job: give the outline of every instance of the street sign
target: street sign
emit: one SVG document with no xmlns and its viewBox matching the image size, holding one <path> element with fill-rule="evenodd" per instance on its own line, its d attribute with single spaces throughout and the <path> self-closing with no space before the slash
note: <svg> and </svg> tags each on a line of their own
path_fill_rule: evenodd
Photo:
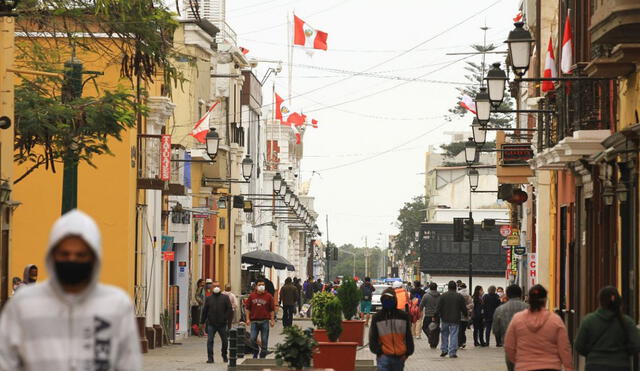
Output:
<svg viewBox="0 0 640 371">
<path fill-rule="evenodd" d="M 166 251 L 162 252 L 162 257 L 164 261 L 174 261 L 175 259 L 175 252 L 171 251 Z"/>
<path fill-rule="evenodd" d="M 514 248 L 514 253 L 517 255 L 521 255 L 521 256 L 526 254 L 526 247 L 522 246 L 517 246 L 515 247 Z"/>
<path fill-rule="evenodd" d="M 509 252 L 511 248 L 512 247 L 507 244 L 507 240 L 505 239 L 504 239 L 501 244 L 501 247 L 506 250 L 509 250 Z"/>
<path fill-rule="evenodd" d="M 504 226 L 501 226 L 499 231 L 501 236 L 503 237 L 507 237 L 512 234 L 511 233 L 512 231 L 511 226 L 507 225 L 502 225 Z"/>
<path fill-rule="evenodd" d="M 510 235 L 507 238 L 507 244 L 510 246 L 519 246 L 520 244 L 520 234 L 519 229 L 517 229 L 513 228 Z"/>
</svg>

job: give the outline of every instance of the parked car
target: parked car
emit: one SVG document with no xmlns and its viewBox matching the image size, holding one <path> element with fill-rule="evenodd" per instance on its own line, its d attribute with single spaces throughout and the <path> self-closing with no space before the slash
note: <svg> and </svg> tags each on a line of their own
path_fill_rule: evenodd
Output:
<svg viewBox="0 0 640 371">
<path fill-rule="evenodd" d="M 382 293 L 388 288 L 392 286 L 385 284 L 377 284 L 375 285 L 374 286 L 375 290 L 372 296 L 372 312 L 376 312 L 381 309 L 381 302 L 380 300 Z"/>
</svg>

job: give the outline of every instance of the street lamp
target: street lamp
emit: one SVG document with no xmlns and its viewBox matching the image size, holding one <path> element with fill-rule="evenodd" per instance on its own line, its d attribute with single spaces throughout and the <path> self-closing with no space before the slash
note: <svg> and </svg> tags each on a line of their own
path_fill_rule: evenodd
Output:
<svg viewBox="0 0 640 371">
<path fill-rule="evenodd" d="M 510 32 L 507 40 L 505 41 L 508 45 L 508 54 L 510 62 L 515 74 L 521 77 L 526 73 L 529 67 L 532 45 L 535 41 L 532 37 L 530 32 L 524 29 L 524 23 L 518 22 L 514 24 L 515 28 Z"/>
<path fill-rule="evenodd" d="M 465 160 L 468 165 L 470 165 L 476 162 L 477 148 L 477 147 L 473 139 L 474 138 L 468 138 L 468 140 L 465 144 Z"/>
<path fill-rule="evenodd" d="M 0 0 L 0 16 L 16 16 L 16 14 L 12 12 L 17 6 L 20 1 L 21 0 Z"/>
<path fill-rule="evenodd" d="M 284 196 L 284 200 L 285 204 L 289 205 L 290 202 L 293 194 L 291 190 L 287 187 Z"/>
<path fill-rule="evenodd" d="M 280 173 L 276 173 L 273 178 L 273 192 L 278 195 L 281 193 L 281 186 L 284 181 Z"/>
<path fill-rule="evenodd" d="M 504 98 L 504 94 L 506 85 L 508 78 L 504 70 L 500 69 L 500 63 L 496 62 L 488 72 L 486 77 L 489 99 L 491 104 L 494 108 L 498 108 L 501 104 Z"/>
<path fill-rule="evenodd" d="M 211 128 L 209 132 L 207 133 L 206 138 L 206 149 L 207 153 L 212 159 L 216 157 L 219 147 L 220 138 L 215 129 L 216 128 Z"/>
<path fill-rule="evenodd" d="M 623 203 L 627 201 L 628 197 L 628 192 L 626 185 L 621 181 L 617 183 L 616 190 L 616 194 L 619 201 Z"/>
<path fill-rule="evenodd" d="M 220 197 L 217 202 L 217 208 L 220 209 L 226 209 L 227 207 L 226 197 Z"/>
<path fill-rule="evenodd" d="M 476 116 L 478 120 L 481 125 L 485 125 L 489 122 L 491 110 L 491 103 L 487 91 L 487 87 L 481 87 L 475 98 L 476 110 Z"/>
<path fill-rule="evenodd" d="M 3 181 L 1 185 L 0 186 L 0 204 L 5 204 L 9 200 L 11 191 L 11 187 L 7 181 Z"/>
<path fill-rule="evenodd" d="M 251 177 L 253 169 L 253 160 L 249 157 L 248 153 L 244 159 L 243 158 L 242 165 L 242 171 L 244 179 L 248 182 Z"/>
<path fill-rule="evenodd" d="M 482 147 L 485 144 L 486 140 L 486 132 L 485 127 L 478 122 L 477 118 L 474 118 L 473 122 L 471 126 L 472 128 L 473 140 L 478 147 Z"/>
<path fill-rule="evenodd" d="M 477 169 L 471 168 L 468 171 L 469 183 L 471 191 L 475 191 L 478 187 L 479 179 L 479 173 Z"/>
</svg>

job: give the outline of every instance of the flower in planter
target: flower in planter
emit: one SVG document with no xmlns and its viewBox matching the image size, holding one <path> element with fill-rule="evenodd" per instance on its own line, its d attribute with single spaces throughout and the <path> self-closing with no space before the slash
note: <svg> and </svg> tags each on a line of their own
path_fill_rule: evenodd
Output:
<svg viewBox="0 0 640 371">
<path fill-rule="evenodd" d="M 285 362 L 289 368 L 296 370 L 301 370 L 305 367 L 309 367 L 316 347 L 317 343 L 313 338 L 309 330 L 303 331 L 299 326 L 291 326 L 284 329 L 283 333 L 285 336 L 284 341 L 277 345 L 275 354 L 278 365 L 282 366 Z"/>
</svg>

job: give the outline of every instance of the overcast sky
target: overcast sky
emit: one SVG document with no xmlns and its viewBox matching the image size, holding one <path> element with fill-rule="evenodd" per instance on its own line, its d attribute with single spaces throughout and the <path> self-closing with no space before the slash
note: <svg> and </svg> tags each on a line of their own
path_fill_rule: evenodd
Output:
<svg viewBox="0 0 640 371">
<path fill-rule="evenodd" d="M 318 224 L 325 233 L 325 216 L 329 215 L 329 238 L 337 244 L 350 243 L 360 246 L 367 235 L 370 247 L 377 242 L 386 243 L 387 235 L 396 233 L 395 219 L 404 202 L 424 193 L 424 155 L 430 145 L 438 146 L 450 139 L 444 133 L 448 131 L 468 130 L 472 116 L 448 122 L 443 118 L 457 102 L 456 85 L 436 81 L 464 82 L 464 61 L 454 62 L 464 57 L 445 54 L 471 51 L 469 44 L 482 44 L 483 34 L 479 28 L 487 24 L 487 41 L 502 44 L 513 25 L 512 19 L 517 11 L 517 0 L 466 0 L 446 1 L 424 0 L 297 0 L 227 0 L 227 21 L 238 35 L 238 45 L 250 49 L 249 58 L 283 60 L 284 70 L 274 80 L 273 75 L 265 85 L 265 103 L 270 101 L 271 83 L 275 81 L 277 92 L 284 97 L 288 96 L 287 19 L 293 12 L 312 26 L 328 33 L 328 51 L 316 51 L 311 58 L 301 49 L 294 49 L 293 68 L 292 107 L 319 121 L 319 129 L 309 129 L 304 138 L 303 180 L 310 179 L 314 170 L 320 174 L 312 176 L 311 193 L 316 198 L 315 206 L 320 215 Z M 351 74 L 364 70 L 405 79 L 420 78 L 425 81 L 392 80 Z M 261 80 L 268 65 L 262 64 L 256 73 Z M 504 56 L 491 55 L 486 62 L 502 61 Z M 472 56 L 469 60 L 480 61 L 480 56 Z"/>
</svg>

